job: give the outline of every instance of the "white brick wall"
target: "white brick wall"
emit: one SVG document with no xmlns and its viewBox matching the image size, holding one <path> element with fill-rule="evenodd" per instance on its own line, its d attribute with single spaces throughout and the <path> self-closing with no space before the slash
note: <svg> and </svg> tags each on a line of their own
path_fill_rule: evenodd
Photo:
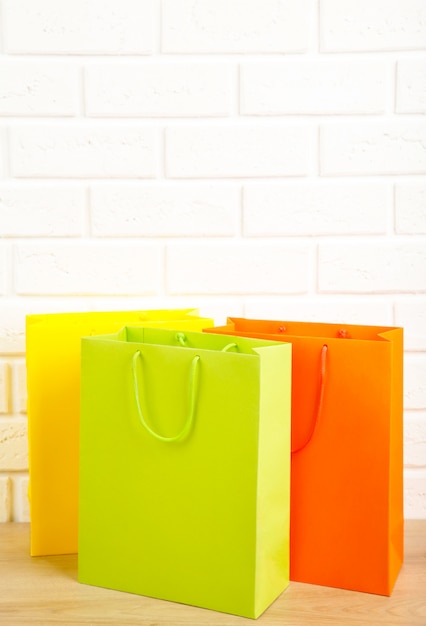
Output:
<svg viewBox="0 0 426 626">
<path fill-rule="evenodd" d="M 231 126 L 181 126 L 168 128 L 166 135 L 166 174 L 172 178 L 229 178 L 302 176 L 309 172 L 309 162 L 310 150 L 314 150 L 314 134 L 304 127 L 283 126 L 278 124 L 268 126 L 240 124 L 235 123 Z"/>
<path fill-rule="evenodd" d="M 423 0 L 361 0 L 321 0 L 321 24 L 322 50 L 327 52 L 380 51 L 408 50 L 413 49 L 424 49 L 426 37 L 426 6 Z"/>
<path fill-rule="evenodd" d="M 382 113 L 385 109 L 385 96 L 386 66 L 384 61 L 377 62 L 344 60 L 336 61 L 322 58 L 308 61 L 301 60 L 243 63 L 241 69 L 241 114 L 246 115 L 324 114 L 373 114 Z"/>
<path fill-rule="evenodd" d="M 28 244 L 16 245 L 14 262 L 15 268 L 15 290 L 18 295 L 90 295 L 94 293 L 112 295 L 149 295 L 158 293 L 161 283 L 161 247 L 155 244 L 142 246 L 134 243 L 93 244 L 88 242 L 70 245 L 69 242 L 44 244 Z"/>
<path fill-rule="evenodd" d="M 5 244 L 0 243 L 0 295 L 5 295 L 7 290 L 7 285 L 8 273 L 13 269 L 8 266 L 8 256 L 7 254 L 8 250 Z"/>
<path fill-rule="evenodd" d="M 426 122 L 426 2 L 420 0 L 115 0 L 0 0 L 0 521 L 28 520 L 28 480 L 24 316 L 34 312 L 196 306 L 220 323 L 229 315 L 405 326 L 405 487 L 406 517 L 426 517 Z"/>
<path fill-rule="evenodd" d="M 8 157 L 6 146 L 7 143 L 6 138 L 6 132 L 4 128 L 0 125 L 0 179 L 4 177 L 6 173 L 6 168 Z"/>
<path fill-rule="evenodd" d="M 313 182 L 309 185 L 299 181 L 295 183 L 261 183 L 246 185 L 244 189 L 243 203 L 244 219 L 244 235 L 249 236 L 286 236 L 371 234 L 385 234 L 387 227 L 387 217 L 391 209 L 392 199 L 389 187 L 380 182 L 367 183 Z"/>
<path fill-rule="evenodd" d="M 67 0 L 3 0 L 3 15 L 6 27 L 4 33 L 4 48 L 7 53 L 16 54 L 111 54 L 150 54 L 153 49 L 156 0 L 75 0 L 71 3 Z"/>
<path fill-rule="evenodd" d="M 321 151 L 321 172 L 324 176 L 337 175 L 395 175 L 426 174 L 426 124 L 421 122 L 391 123 L 380 123 L 376 121 L 367 123 L 331 124 L 324 125 L 321 129 L 320 147 Z"/>
<path fill-rule="evenodd" d="M 81 236 L 83 231 L 83 214 L 86 203 L 86 194 L 84 188 L 69 185 L 60 187 L 47 184 L 42 186 L 24 183 L 0 183 L 0 201 L 1 231 L 3 237 L 74 237 Z"/>
<path fill-rule="evenodd" d="M 282 53 L 301 52 L 307 49 L 309 37 L 312 33 L 315 4 L 314 0 L 300 0 L 296 3 L 290 0 L 163 0 L 162 49 L 163 53 L 202 53 L 206 54 L 219 53 Z"/>
<path fill-rule="evenodd" d="M 237 64 L 209 62 L 175 63 L 171 61 L 166 63 L 154 63 L 141 65 L 140 63 L 108 63 L 89 65 L 86 71 L 86 114 L 91 117 L 221 117 L 231 114 L 232 97 L 237 69 Z"/>
<path fill-rule="evenodd" d="M 0 62 L 0 116 L 74 116 L 78 113 L 79 105 L 78 93 L 79 85 L 79 70 L 78 66 L 67 63 L 24 61 L 17 59 L 7 60 L 3 58 Z"/>
<path fill-rule="evenodd" d="M 413 182 L 408 183 L 398 183 L 395 187 L 395 218 L 396 232 L 399 234 L 426 234 L 426 182 L 421 183 Z"/>
<path fill-rule="evenodd" d="M 7 363 L 0 363 L 0 414 L 7 414 L 11 409 L 10 384 L 10 365 Z"/>
<path fill-rule="evenodd" d="M 160 138 L 158 130 L 146 126 L 140 127 L 133 125 L 121 127 L 102 125 L 54 125 L 44 123 L 37 126 L 11 126 L 10 131 L 10 167 L 12 176 L 18 178 L 150 178 L 156 177 Z"/>
<path fill-rule="evenodd" d="M 426 58 L 420 58 L 418 59 L 405 59 L 398 62 L 397 67 L 397 76 L 396 111 L 399 113 L 426 113 Z"/>
<path fill-rule="evenodd" d="M 426 247 L 423 242 L 413 242 L 404 240 L 400 243 L 391 241 L 383 243 L 377 241 L 365 243 L 335 243 L 320 244 L 318 262 L 318 288 L 320 292 L 329 293 L 390 293 L 394 292 L 405 293 L 426 292 Z"/>
<path fill-rule="evenodd" d="M 2 419 L 0 435 L 0 467 L 5 471 L 25 470 L 28 466 L 27 441 L 27 428 L 26 421 L 18 417 L 9 418 Z"/>
<path fill-rule="evenodd" d="M 167 285 L 170 294 L 237 294 L 306 293 L 308 289 L 309 252 L 306 245 L 294 244 L 283 245 L 274 243 L 260 244 L 242 243 L 237 247 L 232 244 L 184 244 L 168 246 L 167 264 L 166 268 L 168 280 Z"/>
<path fill-rule="evenodd" d="M 0 476 L 0 522 L 6 522 L 10 521 L 11 515 L 11 479 L 7 476 Z"/>
<path fill-rule="evenodd" d="M 238 231 L 241 192 L 238 185 L 192 184 L 185 185 L 152 186 L 130 185 L 93 185 L 91 189 L 91 222 L 93 235 L 99 237 L 153 237 L 204 236 L 214 237 L 225 236 L 235 236 Z"/>
</svg>

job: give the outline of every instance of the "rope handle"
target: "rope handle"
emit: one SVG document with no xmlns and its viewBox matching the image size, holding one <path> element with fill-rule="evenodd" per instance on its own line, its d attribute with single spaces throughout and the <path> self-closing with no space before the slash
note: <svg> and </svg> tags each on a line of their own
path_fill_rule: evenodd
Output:
<svg viewBox="0 0 426 626">
<path fill-rule="evenodd" d="M 317 428 L 322 410 L 324 395 L 326 379 L 326 375 L 327 355 L 328 346 L 324 344 L 321 350 L 320 361 L 320 372 L 321 374 L 320 387 L 317 404 L 315 418 L 312 426 L 306 441 L 302 445 L 297 448 L 291 450 L 291 454 L 296 454 L 303 450 L 309 444 L 312 439 Z"/>
<path fill-rule="evenodd" d="M 187 347 L 187 338 L 184 332 L 177 332 L 175 336 L 176 341 L 183 347 Z M 226 352 L 233 348 L 237 349 L 238 351 L 238 345 L 235 343 L 229 343 L 223 348 L 222 348 L 221 352 Z"/>
<path fill-rule="evenodd" d="M 189 411 L 187 420 L 181 432 L 174 436 L 170 437 L 166 437 L 159 434 L 148 425 L 142 411 L 139 395 L 139 387 L 137 371 L 137 364 L 139 359 L 143 365 L 142 353 L 138 351 L 133 355 L 132 362 L 132 368 L 134 391 L 137 410 L 140 422 L 147 432 L 158 441 L 169 443 L 177 442 L 185 438 L 191 430 L 194 422 L 196 410 L 196 403 L 198 391 L 199 371 L 199 365 L 200 357 L 197 355 L 192 359 L 189 376 Z"/>
<path fill-rule="evenodd" d="M 238 345 L 235 343 L 229 343 L 223 348 L 222 348 L 221 352 L 227 352 L 231 349 L 234 348 L 238 350 Z"/>
</svg>

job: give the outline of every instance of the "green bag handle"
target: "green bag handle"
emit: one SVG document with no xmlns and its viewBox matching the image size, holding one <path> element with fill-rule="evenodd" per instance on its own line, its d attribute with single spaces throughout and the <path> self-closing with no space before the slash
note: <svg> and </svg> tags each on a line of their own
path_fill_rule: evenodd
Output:
<svg viewBox="0 0 426 626">
<path fill-rule="evenodd" d="M 152 429 L 147 423 L 142 412 L 139 397 L 139 389 L 137 373 L 137 361 L 140 359 L 142 363 L 142 352 L 138 351 L 133 355 L 132 362 L 132 367 L 134 390 L 137 410 L 140 421 L 142 425 L 151 436 L 162 442 L 171 443 L 179 441 L 185 438 L 192 428 L 196 411 L 196 403 L 198 388 L 198 374 L 200 357 L 196 355 L 191 362 L 189 378 L 189 414 L 185 424 L 181 432 L 174 436 L 170 437 L 164 437 Z"/>
<path fill-rule="evenodd" d="M 237 351 L 238 349 L 238 345 L 235 343 L 229 343 L 223 348 L 222 348 L 221 352 L 228 352 L 230 349 L 235 348 Z"/>
<path fill-rule="evenodd" d="M 184 332 L 177 332 L 175 336 L 176 341 L 183 347 L 187 347 L 187 338 Z M 223 348 L 222 348 L 221 352 L 226 352 L 233 348 L 237 349 L 238 351 L 238 345 L 235 343 L 229 343 Z"/>
</svg>

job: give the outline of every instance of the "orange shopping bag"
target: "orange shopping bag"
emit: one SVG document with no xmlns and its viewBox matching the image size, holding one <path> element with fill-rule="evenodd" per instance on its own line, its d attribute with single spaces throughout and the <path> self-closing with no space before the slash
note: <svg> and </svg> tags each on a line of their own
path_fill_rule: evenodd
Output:
<svg viewBox="0 0 426 626">
<path fill-rule="evenodd" d="M 390 595 L 403 561 L 403 433 L 402 420 L 403 398 L 403 330 L 399 328 L 300 322 L 250 320 L 229 317 L 227 326 L 205 329 L 210 332 L 279 340 L 292 343 L 292 430 L 290 580 L 386 595 Z"/>
</svg>

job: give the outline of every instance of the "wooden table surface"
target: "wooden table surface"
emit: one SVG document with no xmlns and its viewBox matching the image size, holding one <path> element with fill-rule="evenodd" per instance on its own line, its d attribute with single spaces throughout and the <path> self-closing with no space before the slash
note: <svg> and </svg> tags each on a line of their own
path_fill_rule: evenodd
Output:
<svg viewBox="0 0 426 626">
<path fill-rule="evenodd" d="M 406 522 L 405 562 L 391 598 L 297 583 L 292 583 L 271 607 L 256 621 L 192 607 L 80 584 L 77 581 L 77 556 L 73 555 L 30 558 L 29 553 L 29 524 L 0 524 L 0 626 L 23 626 L 56 624 L 102 626 L 106 625 L 179 626 L 235 626 L 256 623 L 260 626 L 339 625 L 364 626 L 368 624 L 392 626 L 397 624 L 405 626 L 426 625 L 426 520 L 410 520 Z"/>
</svg>

